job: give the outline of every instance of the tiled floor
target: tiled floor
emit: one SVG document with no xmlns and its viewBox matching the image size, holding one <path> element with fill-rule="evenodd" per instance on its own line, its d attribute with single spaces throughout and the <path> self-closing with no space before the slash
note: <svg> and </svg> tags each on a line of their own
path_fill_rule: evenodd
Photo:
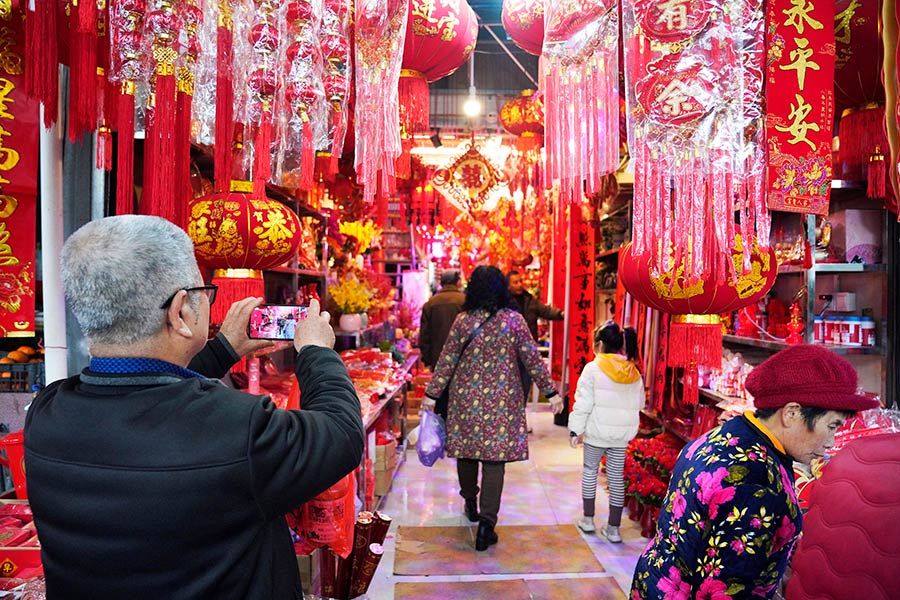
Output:
<svg viewBox="0 0 900 600">
<path fill-rule="evenodd" d="M 530 438 L 530 461 L 508 464 L 500 514 L 500 525 L 547 525 L 575 523 L 581 515 L 580 485 L 582 452 L 569 447 L 566 429 L 552 425 L 552 414 L 544 410 L 528 416 L 534 432 Z M 470 525 L 463 515 L 454 462 L 445 458 L 431 468 L 424 467 L 419 463 L 414 450 L 410 450 L 383 508 L 394 520 L 385 547 L 386 551 L 369 592 L 370 600 L 394 600 L 393 588 L 396 582 L 488 580 L 493 579 L 515 579 L 518 575 L 492 575 L 412 577 L 393 576 L 395 533 L 399 525 L 435 526 Z M 629 590 L 635 563 L 647 540 L 640 537 L 639 528 L 625 516 L 622 528 L 623 544 L 611 544 L 597 534 L 584 537 L 607 573 L 530 575 L 526 578 L 553 579 L 571 577 L 613 577 L 625 593 Z M 605 523 L 607 511 L 605 488 L 605 479 L 601 477 L 596 520 L 598 526 Z"/>
</svg>

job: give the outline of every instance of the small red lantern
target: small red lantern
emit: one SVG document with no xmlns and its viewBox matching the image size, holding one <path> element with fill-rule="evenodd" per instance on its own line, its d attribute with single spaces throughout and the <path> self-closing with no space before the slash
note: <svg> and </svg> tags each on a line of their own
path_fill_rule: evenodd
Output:
<svg viewBox="0 0 900 600">
<path fill-rule="evenodd" d="M 542 145 L 544 129 L 543 121 L 544 116 L 542 99 L 531 90 L 524 90 L 518 97 L 507 102 L 501 109 L 499 116 L 499 121 L 506 131 L 518 137 L 517 144 L 517 149 L 524 151 L 536 149 Z"/>
<path fill-rule="evenodd" d="M 401 118 L 401 129 L 404 135 L 411 137 L 413 133 L 429 130 L 430 112 L 428 84 L 450 75 L 463 65 L 474 50 L 478 29 L 477 15 L 465 0 L 448 0 L 438 3 L 428 0 L 409 0 L 409 14 L 399 86 Z"/>
<path fill-rule="evenodd" d="M 301 231 L 299 219 L 293 211 L 277 201 L 252 195 L 252 183 L 232 181 L 231 192 L 220 192 L 198 198 L 191 204 L 188 233 L 193 241 L 198 260 L 205 265 L 216 270 L 213 282 L 220 286 L 220 301 L 214 305 L 211 320 L 220 324 L 232 302 L 250 296 L 263 296 L 264 288 L 260 270 L 274 267 L 284 263 L 296 252 L 300 242 Z"/>
<path fill-rule="evenodd" d="M 504 0 L 502 8 L 501 21 L 508 35 L 518 47 L 529 53 L 537 56 L 541 56 L 544 33 L 544 11 L 543 0 Z"/>
</svg>

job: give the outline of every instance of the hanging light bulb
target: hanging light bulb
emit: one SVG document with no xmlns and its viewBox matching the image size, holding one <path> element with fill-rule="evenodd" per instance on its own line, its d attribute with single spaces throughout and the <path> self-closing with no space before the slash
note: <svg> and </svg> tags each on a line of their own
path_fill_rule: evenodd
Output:
<svg viewBox="0 0 900 600">
<path fill-rule="evenodd" d="M 465 115 L 470 118 L 477 118 L 481 113 L 482 108 L 481 103 L 474 94 L 470 92 L 470 94 L 463 105 L 463 111 Z"/>
</svg>

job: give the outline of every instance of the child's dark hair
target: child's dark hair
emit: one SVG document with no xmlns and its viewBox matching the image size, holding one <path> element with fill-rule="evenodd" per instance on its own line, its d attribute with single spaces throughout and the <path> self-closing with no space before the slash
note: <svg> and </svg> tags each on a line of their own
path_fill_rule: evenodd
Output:
<svg viewBox="0 0 900 600">
<path fill-rule="evenodd" d="M 637 360 L 638 356 L 638 344 L 636 331 L 630 327 L 621 330 L 618 324 L 613 321 L 608 321 L 596 329 L 594 333 L 594 345 L 599 346 L 601 351 L 605 353 L 620 353 L 624 347 L 627 359 L 633 361 Z"/>
</svg>

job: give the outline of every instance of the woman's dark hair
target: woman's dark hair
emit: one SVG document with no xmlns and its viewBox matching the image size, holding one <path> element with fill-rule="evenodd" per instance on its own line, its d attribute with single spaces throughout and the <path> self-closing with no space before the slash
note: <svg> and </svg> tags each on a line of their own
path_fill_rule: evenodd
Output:
<svg viewBox="0 0 900 600">
<path fill-rule="evenodd" d="M 476 268 L 469 279 L 465 293 L 465 299 L 462 310 L 468 312 L 479 310 L 485 310 L 492 314 L 501 309 L 510 307 L 512 300 L 508 288 L 508 280 L 497 267 L 483 265 Z"/>
<path fill-rule="evenodd" d="M 808 406 L 801 406 L 801 415 L 807 428 L 810 432 L 814 431 L 817 421 L 828 413 L 830 409 Z M 765 420 L 776 414 L 778 409 L 767 408 L 769 409 L 756 409 L 755 415 L 758 419 Z M 854 412 L 842 411 L 837 411 L 846 418 L 849 418 L 855 414 Z"/>
</svg>

